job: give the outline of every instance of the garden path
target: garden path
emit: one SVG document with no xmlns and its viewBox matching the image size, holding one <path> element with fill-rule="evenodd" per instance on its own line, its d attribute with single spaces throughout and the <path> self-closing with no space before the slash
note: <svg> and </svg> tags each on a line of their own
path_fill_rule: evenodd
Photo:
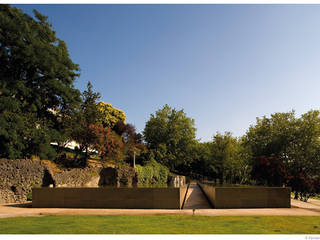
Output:
<svg viewBox="0 0 320 240">
<path fill-rule="evenodd" d="M 30 202 L 23 204 L 0 204 L 0 218 L 34 216 L 57 215 L 183 215 L 190 216 L 194 215 L 199 216 L 320 216 L 320 200 L 309 199 L 307 203 L 292 199 L 291 200 L 291 208 L 267 208 L 245 209 L 197 209 L 194 211 L 191 209 L 174 210 L 176 209 L 88 209 L 54 208 L 32 208 Z M 190 188 L 193 190 L 198 188 Z"/>
</svg>

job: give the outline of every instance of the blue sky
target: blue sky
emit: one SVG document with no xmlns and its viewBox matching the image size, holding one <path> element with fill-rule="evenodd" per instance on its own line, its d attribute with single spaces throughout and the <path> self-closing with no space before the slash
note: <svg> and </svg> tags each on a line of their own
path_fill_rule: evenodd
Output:
<svg viewBox="0 0 320 240">
<path fill-rule="evenodd" d="M 178 109 L 183 108 L 188 116 L 195 119 L 197 138 L 208 142 L 216 132 L 231 131 L 235 137 L 243 135 L 256 118 L 276 112 L 285 112 L 295 109 L 298 116 L 312 109 L 319 109 L 320 97 L 320 5 L 107 5 L 30 5 L 14 5 L 29 14 L 35 9 L 47 16 L 59 38 L 66 41 L 72 60 L 81 67 L 81 76 L 74 85 L 81 90 L 85 89 L 87 82 L 91 81 L 96 91 L 101 93 L 103 101 L 112 103 L 116 107 L 124 110 L 127 116 L 127 122 L 134 124 L 138 131 L 142 131 L 151 114 L 166 104 Z"/>
</svg>

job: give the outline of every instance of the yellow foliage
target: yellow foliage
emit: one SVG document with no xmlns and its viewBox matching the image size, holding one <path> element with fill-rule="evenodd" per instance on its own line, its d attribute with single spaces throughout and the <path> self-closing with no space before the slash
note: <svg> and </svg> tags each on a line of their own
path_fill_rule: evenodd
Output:
<svg viewBox="0 0 320 240">
<path fill-rule="evenodd" d="M 32 155 L 31 158 L 32 161 L 40 161 L 40 157 L 35 155 Z"/>
<path fill-rule="evenodd" d="M 102 101 L 101 100 L 98 104 L 98 108 L 101 112 L 103 116 L 102 119 L 103 125 L 106 127 L 111 127 L 111 128 L 119 121 L 121 121 L 125 123 L 126 117 L 125 113 L 121 110 L 113 107 L 110 103 L 106 103 Z"/>
</svg>

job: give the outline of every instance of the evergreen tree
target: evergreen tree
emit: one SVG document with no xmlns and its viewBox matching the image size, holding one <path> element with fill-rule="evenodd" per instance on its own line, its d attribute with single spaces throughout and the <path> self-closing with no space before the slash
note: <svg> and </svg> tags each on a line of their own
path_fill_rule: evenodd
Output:
<svg viewBox="0 0 320 240">
<path fill-rule="evenodd" d="M 57 140 L 61 134 L 60 128 L 59 113 L 68 112 L 74 105 L 80 101 L 80 92 L 74 88 L 73 83 L 78 74 L 79 68 L 70 58 L 65 42 L 57 38 L 55 32 L 51 29 L 52 25 L 47 21 L 47 17 L 34 10 L 35 19 L 16 8 L 8 5 L 0 5 L 0 157 L 14 158 L 23 157 L 33 154 L 46 158 L 54 158 L 54 151 L 50 146 L 50 142 Z"/>
<path fill-rule="evenodd" d="M 100 98 L 100 94 L 93 91 L 92 89 L 92 85 L 89 81 L 87 85 L 87 89 L 82 94 L 82 102 L 80 107 L 78 111 L 74 115 L 73 122 L 73 126 L 72 137 L 80 146 L 80 151 L 85 153 L 85 157 L 81 165 L 86 165 L 89 154 L 89 149 L 92 148 L 97 141 L 97 137 L 94 126 L 98 124 L 101 117 L 101 113 L 98 108 L 97 102 Z"/>
</svg>

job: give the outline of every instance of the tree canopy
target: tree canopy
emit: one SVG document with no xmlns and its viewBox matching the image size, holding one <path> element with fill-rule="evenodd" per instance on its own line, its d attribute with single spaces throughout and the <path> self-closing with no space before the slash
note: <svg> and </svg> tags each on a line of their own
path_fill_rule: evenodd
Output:
<svg viewBox="0 0 320 240">
<path fill-rule="evenodd" d="M 74 64 L 70 58 L 65 42 L 56 37 L 56 33 L 52 29 L 52 25 L 47 21 L 47 17 L 34 10 L 35 18 L 33 18 L 14 7 L 7 5 L 0 5 L 0 127 L 0 156 L 12 158 L 22 157 L 28 154 L 36 154 L 45 157 L 51 157 L 48 155 L 54 155 L 53 151 L 50 147 L 50 142 L 59 136 L 59 123 L 57 110 L 64 112 L 71 108 L 76 104 L 80 102 L 80 92 L 73 85 L 74 81 L 79 74 L 79 69 L 78 65 Z"/>
<path fill-rule="evenodd" d="M 172 170 L 174 170 L 180 166 L 184 165 L 189 158 L 188 153 L 190 147 L 195 141 L 195 135 L 196 129 L 194 126 L 194 120 L 186 116 L 183 110 L 177 110 L 166 105 L 162 109 L 158 110 L 155 114 L 151 114 L 150 118 L 147 123 L 143 132 L 147 146 L 152 152 L 154 158 L 167 166 Z"/>
<path fill-rule="evenodd" d="M 272 114 L 270 118 L 264 117 L 261 119 L 257 118 L 256 125 L 251 126 L 244 137 L 244 144 L 247 146 L 251 156 L 251 165 L 257 165 L 261 159 L 266 160 L 276 158 L 280 159 L 279 166 L 284 166 L 286 172 L 287 178 L 283 178 L 282 184 L 287 184 L 292 187 L 293 191 L 310 191 L 312 186 L 308 182 L 319 179 L 320 161 L 320 112 L 316 110 L 311 110 L 297 119 L 293 111 L 286 113 L 278 113 Z M 306 190 L 307 185 L 301 188 L 302 184 L 310 185 L 310 188 Z"/>
<path fill-rule="evenodd" d="M 104 126 L 104 127 L 108 127 L 113 128 L 118 122 L 122 122 L 124 123 L 126 119 L 126 116 L 124 112 L 123 111 L 112 106 L 112 104 L 103 102 L 104 101 L 100 101 L 98 104 L 98 108 L 101 113 L 101 117 L 102 123 Z"/>
</svg>

